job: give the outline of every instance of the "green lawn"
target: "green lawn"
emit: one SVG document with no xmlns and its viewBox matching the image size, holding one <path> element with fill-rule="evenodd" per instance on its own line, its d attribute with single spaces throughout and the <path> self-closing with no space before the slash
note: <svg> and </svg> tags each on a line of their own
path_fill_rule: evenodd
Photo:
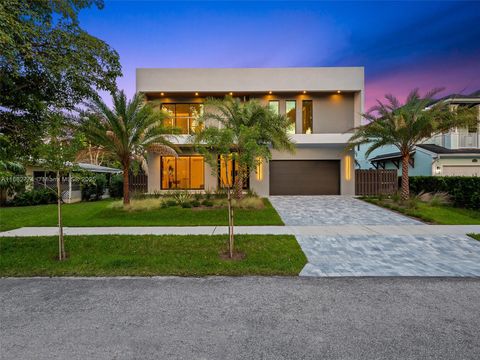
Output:
<svg viewBox="0 0 480 360">
<path fill-rule="evenodd" d="M 388 208 L 419 219 L 427 222 L 446 225 L 476 225 L 480 224 L 480 211 L 449 206 L 433 206 L 429 204 L 420 202 L 417 209 L 410 209 L 401 207 L 397 204 L 379 200 L 374 198 L 365 198 L 365 200 L 374 204 Z"/>
<path fill-rule="evenodd" d="M 57 237 L 32 237 L 0 238 L 0 276 L 142 276 L 165 275 L 194 276 L 219 275 L 280 275 L 297 276 L 306 263 L 306 258 L 294 237 L 289 235 L 236 235 L 236 248 L 247 256 L 242 260 L 233 261 L 220 259 L 219 254 L 226 249 L 227 236 L 217 235 L 213 236 L 66 236 L 66 248 L 69 258 L 63 262 L 56 261 L 57 251 Z"/>
<path fill-rule="evenodd" d="M 480 241 L 480 234 L 475 234 L 471 233 L 473 234 L 468 234 L 469 236 L 479 241 Z"/>
<path fill-rule="evenodd" d="M 228 225 L 228 220 L 226 208 L 209 208 L 203 209 L 174 207 L 144 211 L 135 211 L 129 212 L 118 209 L 113 209 L 109 207 L 113 200 L 104 200 L 95 202 L 85 202 L 63 205 L 63 221 L 65 226 L 73 227 L 96 226 L 189 226 L 212 225 Z M 27 226 L 57 226 L 57 205 L 41 205 L 22 207 L 0 208 L 0 231 Z M 284 225 L 278 214 L 267 199 L 264 199 L 265 209 L 241 209 L 235 210 L 235 225 Z"/>
</svg>

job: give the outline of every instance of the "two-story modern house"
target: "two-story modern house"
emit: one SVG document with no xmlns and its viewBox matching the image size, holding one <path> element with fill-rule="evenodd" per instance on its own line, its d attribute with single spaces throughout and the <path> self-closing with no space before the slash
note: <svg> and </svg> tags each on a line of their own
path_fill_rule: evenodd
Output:
<svg viewBox="0 0 480 360">
<path fill-rule="evenodd" d="M 261 164 L 251 174 L 246 186 L 260 195 L 354 194 L 354 153 L 343 151 L 354 127 L 359 125 L 364 102 L 364 69 L 360 67 L 324 67 L 319 68 L 239 68 L 171 69 L 163 68 L 137 69 L 136 90 L 146 95 L 148 101 L 154 101 L 157 106 L 171 114 L 169 124 L 181 129 L 182 134 L 173 136 L 173 141 L 182 149 L 178 157 L 162 156 L 152 151 L 148 155 L 148 192 L 177 189 L 196 190 L 214 190 L 221 184 L 218 175 L 213 173 L 208 165 L 188 142 L 188 134 L 198 125 L 197 118 L 203 110 L 205 98 L 232 96 L 242 100 L 257 99 L 275 111 L 288 116 L 291 122 L 288 132 L 296 145 L 295 154 L 273 151 L 271 162 Z M 228 180 L 234 182 L 234 171 Z M 231 164 L 230 168 L 235 168 L 235 164 Z"/>
<path fill-rule="evenodd" d="M 417 145 L 415 150 L 411 155 L 409 171 L 409 176 L 480 176 L 480 95 L 478 92 L 468 96 L 462 95 L 451 95 L 438 100 L 447 103 L 453 112 L 457 106 L 473 107 L 477 110 L 478 118 L 477 124 L 468 128 L 456 128 L 447 133 L 438 135 Z M 374 168 L 398 170 L 399 177 L 401 173 L 401 157 L 398 149 L 393 146 L 386 146 L 378 149 L 371 153 L 369 157 L 364 157 L 369 144 L 365 144 L 356 149 L 356 159 L 358 167 L 362 169 Z"/>
</svg>

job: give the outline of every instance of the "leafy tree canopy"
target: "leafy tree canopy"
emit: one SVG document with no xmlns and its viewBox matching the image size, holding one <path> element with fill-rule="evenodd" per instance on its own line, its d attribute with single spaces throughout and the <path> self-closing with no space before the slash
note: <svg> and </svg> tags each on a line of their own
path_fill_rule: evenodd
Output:
<svg viewBox="0 0 480 360">
<path fill-rule="evenodd" d="M 46 114 L 52 109 L 62 109 L 71 110 L 80 102 L 91 97 L 98 89 L 111 91 L 116 88 L 115 79 L 122 74 L 118 55 L 108 44 L 92 36 L 79 27 L 78 14 L 80 10 L 94 5 L 99 9 L 103 8 L 103 0 L 0 0 L 0 132 L 10 137 L 18 155 L 29 154 L 41 137 L 48 121 Z"/>
</svg>

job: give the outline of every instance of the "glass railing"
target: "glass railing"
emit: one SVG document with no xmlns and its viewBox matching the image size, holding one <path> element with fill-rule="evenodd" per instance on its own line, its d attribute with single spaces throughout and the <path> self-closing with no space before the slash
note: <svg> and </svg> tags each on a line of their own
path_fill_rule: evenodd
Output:
<svg viewBox="0 0 480 360">
<path fill-rule="evenodd" d="M 194 133 L 203 127 L 199 122 L 197 117 L 176 117 L 170 119 L 165 122 L 165 126 L 172 127 L 172 134 L 183 135 L 189 135 Z"/>
</svg>

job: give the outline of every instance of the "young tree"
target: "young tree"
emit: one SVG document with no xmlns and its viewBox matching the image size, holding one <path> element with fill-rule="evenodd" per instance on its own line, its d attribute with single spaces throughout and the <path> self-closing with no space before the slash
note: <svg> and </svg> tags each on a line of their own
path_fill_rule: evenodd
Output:
<svg viewBox="0 0 480 360">
<path fill-rule="evenodd" d="M 63 231 L 62 210 L 62 177 L 74 170 L 73 162 L 80 145 L 71 134 L 69 123 L 63 114 L 57 113 L 50 114 L 49 125 L 47 128 L 47 134 L 43 142 L 39 147 L 39 160 L 44 168 L 56 173 L 56 178 L 57 212 L 59 235 L 58 240 L 59 256 L 59 260 L 62 261 L 66 259 L 65 244 Z"/>
<path fill-rule="evenodd" d="M 29 157 L 41 142 L 45 130 L 48 126 L 50 112 L 59 109 L 71 110 L 80 102 L 92 96 L 99 89 L 112 91 L 116 88 L 115 79 L 122 74 L 118 55 L 108 44 L 84 31 L 79 25 L 78 14 L 81 10 L 93 6 L 103 8 L 103 0 L 67 0 L 57 1 L 35 0 L 9 0 L 0 2 L 0 132 L 11 138 L 18 156 Z"/>
<path fill-rule="evenodd" d="M 166 116 L 163 112 L 156 110 L 146 102 L 144 96 L 138 92 L 129 102 L 123 91 L 112 93 L 113 109 L 109 108 L 99 96 L 87 103 L 88 111 L 81 128 L 89 141 L 97 146 L 101 146 L 105 152 L 115 158 L 121 163 L 123 170 L 123 201 L 125 205 L 130 203 L 129 192 L 129 172 L 133 160 L 145 164 L 145 154 L 147 149 L 171 156 L 177 156 L 174 146 L 168 139 L 171 129 L 164 127 L 162 123 Z"/>
<path fill-rule="evenodd" d="M 404 104 L 391 94 L 386 95 L 387 102 L 378 101 L 377 105 L 371 108 L 364 116 L 369 123 L 356 128 L 355 133 L 349 140 L 347 148 L 350 150 L 361 144 L 370 144 L 366 152 L 366 156 L 370 155 L 372 151 L 386 145 L 395 145 L 400 152 L 402 161 L 402 173 L 401 188 L 402 200 L 409 199 L 409 164 L 410 154 L 417 144 L 435 135 L 446 132 L 456 127 L 464 127 L 477 122 L 475 110 L 464 107 L 453 109 L 446 103 L 441 101 L 435 102 L 434 97 L 443 89 L 434 89 L 422 97 L 418 89 L 414 89 L 409 94 Z"/>
<path fill-rule="evenodd" d="M 249 176 L 251 172 L 264 162 L 271 158 L 271 149 L 293 151 L 294 147 L 287 133 L 289 122 L 288 118 L 283 115 L 276 114 L 267 107 L 254 100 L 242 102 L 238 99 L 228 97 L 223 100 L 213 99 L 208 99 L 205 104 L 206 112 L 198 119 L 201 125 L 196 133 L 192 135 L 192 141 L 199 152 L 203 154 L 207 162 L 211 167 L 214 174 L 218 174 L 219 163 L 223 163 L 224 173 L 221 177 L 227 180 L 221 184 L 227 189 L 229 226 L 229 256 L 233 258 L 234 250 L 234 217 L 232 203 L 232 185 L 228 179 L 235 169 L 230 168 L 228 159 L 234 160 L 238 166 L 235 182 L 235 192 L 237 197 L 241 197 L 243 185 L 243 179 Z"/>
</svg>

